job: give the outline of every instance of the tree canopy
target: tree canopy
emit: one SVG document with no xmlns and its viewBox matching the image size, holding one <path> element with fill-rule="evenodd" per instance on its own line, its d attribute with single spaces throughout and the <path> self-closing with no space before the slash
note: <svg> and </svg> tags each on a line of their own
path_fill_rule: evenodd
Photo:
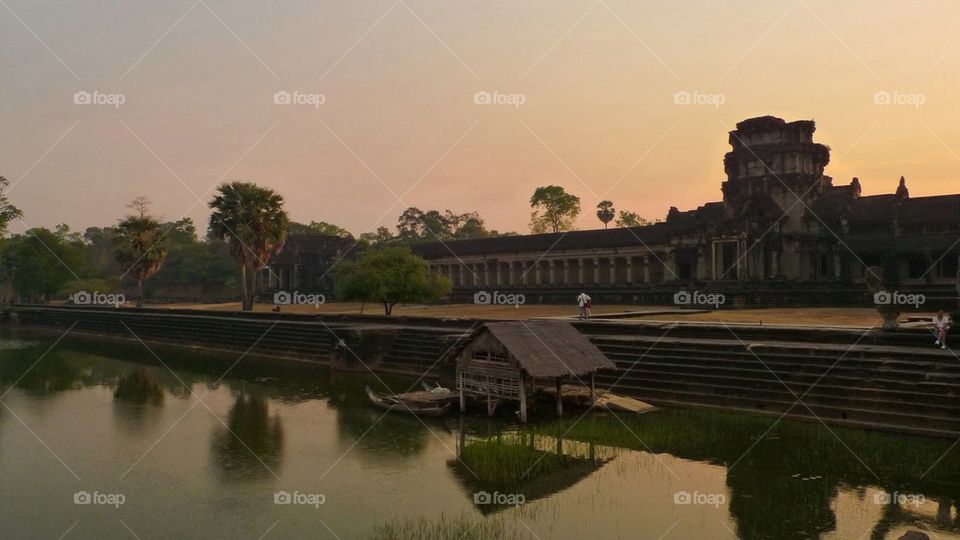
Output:
<svg viewBox="0 0 960 540">
<path fill-rule="evenodd" d="M 567 192 L 560 186 L 550 185 L 538 187 L 529 201 L 532 209 L 530 224 L 531 231 L 535 233 L 549 232 L 556 232 L 572 230 L 574 224 L 581 211 L 580 198 Z"/>
<path fill-rule="evenodd" d="M 272 190 L 249 182 L 236 181 L 218 186 L 217 193 L 208 205 L 213 211 L 209 219 L 208 237 L 225 241 L 229 245 L 231 253 L 241 267 L 242 301 L 244 311 L 252 310 L 256 292 L 256 271 L 268 264 L 271 258 L 281 251 L 286 241 L 289 219 L 285 210 L 283 197 Z"/>
<path fill-rule="evenodd" d="M 604 225 L 605 230 L 611 220 L 612 221 L 615 216 L 615 210 L 612 202 L 608 200 L 604 200 L 597 204 L 597 217 Z"/>
<path fill-rule="evenodd" d="M 426 261 L 412 254 L 408 247 L 395 245 L 367 251 L 357 261 L 341 263 L 336 272 L 337 295 L 340 300 L 349 301 L 379 302 L 383 305 L 385 314 L 390 316 L 396 303 L 421 302 L 439 299 L 449 293 L 452 286 L 446 277 L 430 272 Z"/>
<path fill-rule="evenodd" d="M 625 211 L 621 210 L 615 224 L 619 227 L 632 227 L 648 225 L 650 222 L 636 213 L 631 211 Z"/>
<path fill-rule="evenodd" d="M 336 236 L 342 238 L 352 238 L 353 235 L 346 229 L 337 225 L 323 221 L 312 221 L 308 224 L 294 222 L 289 223 L 288 234 L 302 236 L 314 236 L 321 235 Z"/>
</svg>

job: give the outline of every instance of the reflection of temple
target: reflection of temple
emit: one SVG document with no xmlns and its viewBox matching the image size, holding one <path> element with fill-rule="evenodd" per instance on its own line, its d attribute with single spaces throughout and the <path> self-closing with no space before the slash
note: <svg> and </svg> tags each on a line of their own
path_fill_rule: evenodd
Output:
<svg viewBox="0 0 960 540">
<path fill-rule="evenodd" d="M 960 195 L 911 198 L 904 182 L 890 195 L 862 196 L 859 179 L 838 187 L 823 171 L 830 159 L 830 148 L 813 140 L 814 121 L 788 121 L 768 116 L 741 121 L 730 134 L 731 151 L 724 158 L 726 180 L 722 184 L 723 201 L 709 202 L 694 210 L 682 211 L 671 207 L 665 221 L 641 227 L 477 239 L 418 245 L 413 250 L 430 261 L 432 267 L 450 278 L 461 298 L 483 289 L 517 289 L 549 300 L 554 293 L 568 299 L 571 291 L 585 287 L 610 300 L 642 300 L 680 281 L 711 285 L 733 296 L 742 292 L 746 301 L 759 301 L 766 286 L 769 295 L 793 282 L 815 284 L 821 292 L 860 291 L 866 266 L 881 266 L 887 281 L 951 292 L 958 268 L 955 241 L 960 234 Z M 827 299 L 813 299 L 808 291 L 801 301 L 827 303 Z M 835 294 L 831 301 L 845 301 Z"/>
</svg>

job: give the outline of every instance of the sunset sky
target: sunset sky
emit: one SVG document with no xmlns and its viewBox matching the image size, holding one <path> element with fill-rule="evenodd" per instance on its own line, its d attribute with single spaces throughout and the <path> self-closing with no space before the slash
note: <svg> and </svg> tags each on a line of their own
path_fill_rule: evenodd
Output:
<svg viewBox="0 0 960 540">
<path fill-rule="evenodd" d="M 584 209 L 578 228 L 600 227 L 593 208 L 601 198 L 651 219 L 663 218 L 671 205 L 685 210 L 719 198 L 728 133 L 742 119 L 766 114 L 817 121 L 816 139 L 833 149 L 827 172 L 839 184 L 860 176 L 865 194 L 890 193 L 904 174 L 913 196 L 960 193 L 960 4 L 954 2 L 853 1 L 840 3 L 817 0 L 641 3 L 625 0 L 479 1 L 421 0 L 319 1 L 214 0 L 124 1 L 0 0 L 0 70 L 4 73 L 0 109 L 0 173 L 14 183 L 9 198 L 25 212 L 12 231 L 66 222 L 76 229 L 115 223 L 135 195 L 152 198 L 155 212 L 172 221 L 186 214 L 205 227 L 212 190 L 222 180 L 249 179 L 283 193 L 292 219 L 333 221 L 357 234 L 384 225 L 392 228 L 404 207 L 480 212 L 491 229 L 527 232 L 530 196 L 537 185 L 558 184 L 581 197 Z M 74 104 L 75 92 L 124 95 L 122 105 Z M 277 91 L 322 95 L 323 104 L 274 104 Z M 519 104 L 475 104 L 476 92 L 496 92 Z M 676 92 L 686 92 L 711 104 L 675 104 Z M 876 92 L 886 92 L 894 103 L 876 104 Z"/>
</svg>

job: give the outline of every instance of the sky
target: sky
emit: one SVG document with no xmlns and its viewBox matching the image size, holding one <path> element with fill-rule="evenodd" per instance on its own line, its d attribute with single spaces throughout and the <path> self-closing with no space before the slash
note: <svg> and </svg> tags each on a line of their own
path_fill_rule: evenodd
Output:
<svg viewBox="0 0 960 540">
<path fill-rule="evenodd" d="M 283 194 L 292 220 L 333 222 L 357 234 L 383 226 L 392 228 L 405 207 L 480 212 L 492 230 L 528 232 L 530 195 L 537 186 L 557 183 L 581 198 L 584 211 L 577 228 L 599 228 L 594 205 L 604 198 L 650 219 L 663 218 L 671 205 L 685 210 L 719 199 L 728 134 L 741 119 L 764 115 L 817 121 L 816 140 L 832 147 L 828 173 L 837 185 L 859 176 L 865 195 L 893 192 L 903 174 L 914 197 L 960 192 L 960 4 L 953 2 L 778 0 L 759 2 L 584 0 L 352 0 L 348 1 L 148 0 L 0 0 L 0 174 L 11 180 L 10 198 L 25 214 L 10 231 L 67 223 L 74 229 L 115 224 L 135 196 L 149 196 L 155 213 L 169 220 L 191 216 L 202 231 L 210 214 L 206 206 L 219 182 L 242 179 L 268 186 Z"/>
</svg>

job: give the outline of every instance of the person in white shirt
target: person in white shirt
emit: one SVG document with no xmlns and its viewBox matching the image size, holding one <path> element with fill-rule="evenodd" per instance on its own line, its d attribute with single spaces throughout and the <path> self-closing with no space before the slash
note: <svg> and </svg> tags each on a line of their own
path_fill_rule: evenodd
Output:
<svg viewBox="0 0 960 540">
<path fill-rule="evenodd" d="M 950 318 L 941 309 L 933 319 L 933 323 L 935 332 L 936 340 L 935 344 L 941 346 L 941 349 L 946 349 L 946 334 L 950 324 Z"/>
<path fill-rule="evenodd" d="M 592 298 L 585 293 L 581 292 L 577 297 L 577 302 L 580 309 L 579 319 L 585 319 L 589 318 L 590 314 L 589 304 Z"/>
</svg>

